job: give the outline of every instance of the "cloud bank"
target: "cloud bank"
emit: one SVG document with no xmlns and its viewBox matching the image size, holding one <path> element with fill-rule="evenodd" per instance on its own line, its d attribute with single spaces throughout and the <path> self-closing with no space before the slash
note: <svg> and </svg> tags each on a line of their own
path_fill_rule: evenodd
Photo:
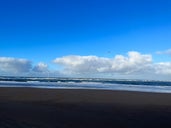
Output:
<svg viewBox="0 0 171 128">
<path fill-rule="evenodd" d="M 133 76 L 133 78 L 137 78 L 138 75 L 141 78 L 146 78 L 150 77 L 152 78 L 163 75 L 163 77 L 171 75 L 171 62 L 167 62 L 155 63 L 153 62 L 152 55 L 148 54 L 142 54 L 138 52 L 134 51 L 129 51 L 126 56 L 121 55 L 117 55 L 113 58 L 107 58 L 95 56 L 77 56 L 79 55 L 66 56 L 59 58 L 57 58 L 53 61 L 58 65 L 62 65 L 63 67 L 63 73 L 68 74 L 68 73 L 73 74 L 80 74 L 80 75 L 84 74 L 88 76 L 90 76 L 93 74 L 105 74 L 103 75 L 110 74 L 116 74 L 120 76 L 125 76 L 125 78 L 130 78 L 128 77 Z"/>
<path fill-rule="evenodd" d="M 42 62 L 38 63 L 32 70 L 35 72 L 43 73 L 44 72 L 48 72 L 48 65 Z"/>
<path fill-rule="evenodd" d="M 7 57 L 0 57 L 0 75 L 25 75 L 43 73 L 47 73 L 48 69 L 48 66 L 44 63 L 41 62 L 34 66 L 33 65 L 31 61 L 26 59 L 17 58 Z"/>
<path fill-rule="evenodd" d="M 25 59 L 8 57 L 0 57 L 0 75 L 17 75 L 22 76 L 20 75 L 33 76 L 55 76 L 88 77 L 109 77 L 116 78 L 147 79 L 165 79 L 169 80 L 170 79 L 171 71 L 171 62 L 164 62 L 154 63 L 153 60 L 152 55 L 148 54 L 142 54 L 138 52 L 134 51 L 130 51 L 125 55 L 117 55 L 112 58 L 93 56 L 88 56 L 72 55 L 60 57 L 53 60 L 53 61 L 57 66 L 58 68 L 49 69 L 50 65 L 44 64 L 46 63 L 41 62 L 35 65 L 29 60 Z"/>
<path fill-rule="evenodd" d="M 128 56 L 118 55 L 117 55 L 113 58 L 107 58 L 95 56 L 74 56 L 66 56 L 61 58 L 57 58 L 53 61 L 57 64 L 64 66 L 64 70 L 68 71 L 72 73 L 120 73 L 129 74 L 134 72 L 138 72 L 143 70 L 149 67 L 152 62 L 152 58 L 151 55 L 143 55 L 137 52 L 131 51 L 133 52 L 128 52 Z"/>
<path fill-rule="evenodd" d="M 3 73 L 10 73 L 14 74 L 21 73 L 25 73 L 30 71 L 32 66 L 30 61 L 25 59 L 19 59 L 8 57 L 0 57 L 0 72 Z"/>
</svg>

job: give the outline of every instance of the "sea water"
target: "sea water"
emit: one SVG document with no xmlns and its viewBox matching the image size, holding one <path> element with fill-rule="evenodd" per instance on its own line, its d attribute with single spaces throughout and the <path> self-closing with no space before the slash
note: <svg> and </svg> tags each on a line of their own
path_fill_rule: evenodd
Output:
<svg viewBox="0 0 171 128">
<path fill-rule="evenodd" d="M 156 81 L 142 80 L 138 80 L 118 79 L 114 79 L 94 78 L 60 78 L 32 77 L 12 77 L 2 76 L 4 77 L 0 77 L 0 87 L 22 87 L 41 88 L 60 89 L 93 89 L 112 90 L 118 90 L 131 91 L 150 92 L 156 92 L 167 93 L 171 93 L 171 81 Z"/>
</svg>

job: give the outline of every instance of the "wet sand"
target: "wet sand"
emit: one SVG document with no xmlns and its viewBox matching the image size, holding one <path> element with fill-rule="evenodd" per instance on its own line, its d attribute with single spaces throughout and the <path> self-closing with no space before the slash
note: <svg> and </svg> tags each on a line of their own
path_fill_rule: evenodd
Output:
<svg viewBox="0 0 171 128">
<path fill-rule="evenodd" d="M 96 90 L 78 89 L 50 89 L 28 88 L 6 88 L 0 87 L 0 128 L 157 128 L 171 128 L 171 94 L 163 93 L 155 93 L 123 91 Z"/>
</svg>

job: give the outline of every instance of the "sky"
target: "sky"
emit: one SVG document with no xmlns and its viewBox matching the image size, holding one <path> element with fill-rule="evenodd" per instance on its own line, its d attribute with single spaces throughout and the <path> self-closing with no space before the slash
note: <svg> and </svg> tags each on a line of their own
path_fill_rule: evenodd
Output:
<svg viewBox="0 0 171 128">
<path fill-rule="evenodd" d="M 0 1 L 0 75 L 27 76 L 44 76 L 67 77 L 99 77 L 106 78 L 129 79 L 143 79 L 166 80 L 171 80 L 171 7 L 171 0 L 14 0 L 6 0 L 4 1 Z"/>
</svg>

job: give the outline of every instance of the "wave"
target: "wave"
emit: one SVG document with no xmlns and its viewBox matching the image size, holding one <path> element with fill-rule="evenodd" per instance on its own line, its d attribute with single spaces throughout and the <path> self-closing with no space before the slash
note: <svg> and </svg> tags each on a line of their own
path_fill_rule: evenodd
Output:
<svg viewBox="0 0 171 128">
<path fill-rule="evenodd" d="M 34 77 L 0 77 L 0 87 L 25 87 L 44 88 L 59 89 L 59 88 L 78 89 L 94 89 L 113 90 L 123 90 L 134 91 L 153 92 L 158 92 L 171 93 L 171 82 L 167 81 L 159 81 L 139 80 L 129 80 L 113 79 L 109 79 L 89 78 L 60 78 Z"/>
</svg>

